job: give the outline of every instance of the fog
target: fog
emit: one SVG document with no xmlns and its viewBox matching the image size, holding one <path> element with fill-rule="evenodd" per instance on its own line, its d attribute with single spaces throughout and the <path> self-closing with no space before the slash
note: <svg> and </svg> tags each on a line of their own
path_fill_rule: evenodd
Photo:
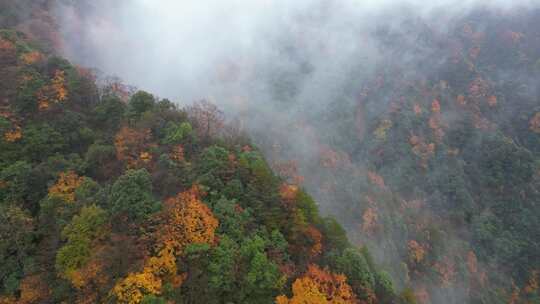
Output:
<svg viewBox="0 0 540 304">
<path fill-rule="evenodd" d="M 325 183 L 348 182 L 349 196 L 363 196 L 349 174 L 363 170 L 362 159 L 355 159 L 354 170 L 330 174 L 320 167 L 319 157 L 322 147 L 337 142 L 345 142 L 362 136 L 358 130 L 342 130 L 335 122 L 324 121 L 325 114 L 341 103 L 355 104 L 362 93 L 363 83 L 374 78 L 376 68 L 390 63 L 410 69 L 410 77 L 414 79 L 437 68 L 437 61 L 430 61 L 430 66 L 417 69 L 417 64 L 437 51 L 416 44 L 413 36 L 407 43 L 416 48 L 388 50 L 373 34 L 382 27 L 400 34 L 404 20 L 428 23 L 441 33 L 451 30 L 456 20 L 478 7 L 486 7 L 503 13 L 536 6 L 539 1 L 473 1 L 469 1 L 313 0 L 208 0 L 202 1 L 152 0 L 114 1 L 98 0 L 77 9 L 61 4 L 57 11 L 61 21 L 65 55 L 75 63 L 98 69 L 107 75 L 116 75 L 128 83 L 184 106 L 203 97 L 217 104 L 232 118 L 238 118 L 272 162 L 295 160 L 299 162 L 301 173 L 306 176 L 305 187 L 315 197 L 323 212 L 337 215 L 357 243 L 363 243 L 363 238 L 354 234 L 355 224 L 338 215 L 347 213 L 340 202 L 347 199 L 329 194 L 321 190 Z M 396 255 L 389 241 L 379 239 L 373 250 L 379 263 L 393 267 Z M 462 292 L 455 292 L 436 303 L 463 303 Z M 388 107 L 388 102 L 382 102 L 370 111 Z M 448 244 L 457 242 L 449 228 Z M 396 274 L 400 269 L 390 269 Z"/>
<path fill-rule="evenodd" d="M 65 51 L 67 56 L 78 63 L 98 68 L 108 74 L 115 74 L 129 83 L 169 98 L 187 101 L 207 96 L 224 89 L 223 78 L 228 73 L 226 64 L 255 64 L 259 67 L 280 67 L 286 69 L 290 63 L 283 56 L 279 43 L 293 39 L 301 46 L 304 61 L 315 64 L 316 71 L 337 67 L 341 64 L 350 62 L 352 57 L 361 58 L 372 63 L 377 61 L 376 45 L 365 37 L 363 41 L 358 38 L 380 24 L 387 25 L 395 18 L 384 19 L 384 15 L 399 13 L 411 18 L 415 15 L 424 18 L 441 17 L 443 23 L 477 5 L 501 7 L 532 5 L 533 1 L 437 1 L 406 1 L 316 0 L 270 1 L 229 0 L 185 1 L 163 0 L 108 1 L 98 0 L 86 5 L 83 17 L 65 8 L 60 12 L 63 22 L 62 30 L 66 39 Z M 253 85 L 260 84 L 243 69 L 235 77 L 243 76 Z"/>
</svg>

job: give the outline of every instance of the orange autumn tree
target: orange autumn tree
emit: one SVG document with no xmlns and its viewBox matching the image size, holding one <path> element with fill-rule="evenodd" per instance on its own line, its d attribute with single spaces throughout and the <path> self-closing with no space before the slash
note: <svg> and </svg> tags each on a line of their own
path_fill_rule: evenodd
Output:
<svg viewBox="0 0 540 304">
<path fill-rule="evenodd" d="M 37 51 L 33 51 L 31 52 L 26 53 L 22 55 L 21 54 L 21 59 L 25 64 L 30 65 L 42 60 L 45 58 L 43 54 Z"/>
<path fill-rule="evenodd" d="M 118 303 L 133 304 L 137 304 L 141 302 L 146 294 L 161 294 L 162 283 L 161 280 L 151 273 L 145 272 L 140 273 L 132 273 L 130 274 L 113 288 L 113 293 L 116 297 Z"/>
<path fill-rule="evenodd" d="M 59 173 L 59 178 L 55 184 L 49 188 L 49 196 L 54 197 L 58 197 L 62 199 L 67 202 L 71 203 L 75 201 L 75 191 L 83 182 L 85 178 L 78 176 L 74 171 L 70 171 L 66 172 Z"/>
<path fill-rule="evenodd" d="M 421 263 L 424 259 L 427 253 L 425 247 L 416 241 L 411 239 L 408 243 L 409 254 L 409 258 L 411 262 L 417 264 L 417 263 Z"/>
<path fill-rule="evenodd" d="M 18 303 L 14 296 L 0 296 L 0 304 L 16 304 Z"/>
<path fill-rule="evenodd" d="M 176 258 L 174 254 L 174 250 L 168 246 L 159 251 L 157 255 L 146 260 L 145 265 L 142 271 L 137 273 L 130 273 L 127 277 L 116 284 L 112 291 L 119 303 L 132 304 L 138 304 L 143 300 L 144 296 L 149 294 L 156 295 L 161 293 L 163 284 L 165 280 L 170 281 L 174 287 L 178 287 L 182 282 L 184 276 L 177 276 Z"/>
<path fill-rule="evenodd" d="M 305 275 L 294 282 L 292 287 L 293 295 L 291 299 L 283 295 L 278 296 L 275 301 L 276 304 L 340 304 L 359 303 L 351 287 L 346 282 L 346 276 L 339 274 L 335 274 L 322 269 L 313 264 L 308 266 L 308 270 Z"/>
<path fill-rule="evenodd" d="M 306 229 L 305 234 L 312 244 L 309 253 L 310 258 L 314 258 L 321 254 L 322 252 L 323 247 L 322 243 L 323 237 L 321 232 L 316 228 L 312 225 L 311 225 Z"/>
<path fill-rule="evenodd" d="M 151 142 L 152 136 L 151 131 L 147 129 L 143 130 L 138 130 L 123 126 L 116 135 L 114 144 L 116 149 L 116 153 L 118 160 L 126 163 L 127 167 L 131 169 L 143 166 L 151 162 L 152 160 L 152 155 L 149 151 L 149 149 L 156 145 Z"/>
<path fill-rule="evenodd" d="M 42 303 L 48 299 L 51 292 L 45 278 L 43 274 L 37 274 L 28 276 L 23 279 L 20 284 L 20 297 L 17 303 L 24 304 L 38 303 Z"/>
<path fill-rule="evenodd" d="M 299 190 L 298 186 L 294 185 L 295 184 L 282 183 L 279 189 L 279 193 L 282 200 L 288 203 L 292 203 L 296 198 Z"/>
<path fill-rule="evenodd" d="M 56 70 L 55 73 L 54 77 L 53 77 L 51 86 L 56 96 L 54 97 L 56 97 L 55 101 L 57 102 L 61 102 L 66 100 L 68 96 L 68 92 L 65 86 L 66 81 L 65 78 L 65 72 L 61 70 Z"/>
<path fill-rule="evenodd" d="M 458 95 L 456 98 L 456 103 L 460 106 L 465 106 L 467 103 L 466 99 L 464 95 Z"/>
<path fill-rule="evenodd" d="M 0 51 L 10 51 L 15 50 L 15 45 L 11 42 L 2 38 L 0 38 Z"/>
<path fill-rule="evenodd" d="M 1 132 L 3 131 L 3 137 L 4 141 L 12 143 L 22 139 L 23 136 L 21 127 L 20 126 L 20 120 L 11 110 L 9 106 L 4 106 L 0 105 L 0 123 L 2 124 L 7 123 L 7 125 L 0 128 Z M 2 135 L 0 132 L 0 136 Z"/>
<path fill-rule="evenodd" d="M 194 186 L 190 190 L 180 193 L 176 196 L 168 199 L 164 204 L 163 210 L 160 215 L 162 224 L 158 227 L 156 238 L 158 246 L 170 246 L 178 256 L 187 245 L 195 243 L 205 243 L 210 244 L 214 242 L 215 231 L 219 224 L 212 212 L 200 199 L 201 194 L 198 186 Z"/>
<path fill-rule="evenodd" d="M 161 293 L 163 284 L 166 281 L 177 287 L 183 283 L 184 276 L 177 274 L 176 256 L 181 254 L 187 245 L 197 243 L 213 243 L 215 230 L 219 223 L 210 210 L 200 199 L 200 192 L 198 187 L 194 186 L 190 190 L 180 193 L 175 197 L 169 199 L 165 202 L 163 210 L 158 217 L 160 223 L 155 234 L 156 246 L 159 250 L 157 254 L 146 260 L 142 271 L 137 273 L 130 273 L 127 277 L 116 284 L 112 291 L 119 303 L 134 304 L 140 303 L 146 294 L 157 295 Z"/>
<path fill-rule="evenodd" d="M 98 303 L 100 295 L 101 294 L 110 288 L 110 286 L 113 282 L 113 278 L 108 271 L 112 265 L 107 259 L 111 249 L 110 246 L 99 243 L 92 245 L 92 253 L 88 261 L 81 267 L 70 272 L 66 277 L 77 291 L 77 297 L 75 301 L 76 304 L 89 304 Z"/>
<path fill-rule="evenodd" d="M 14 126 L 16 127 L 11 130 L 9 130 L 4 133 L 4 140 L 7 142 L 11 142 L 9 143 L 15 142 L 21 139 L 22 137 L 22 131 L 20 127 L 18 126 Z"/>
<path fill-rule="evenodd" d="M 65 72 L 61 70 L 55 70 L 54 75 L 52 79 L 50 84 L 42 87 L 37 93 L 38 106 L 40 110 L 45 110 L 49 108 L 52 103 L 57 104 L 66 101 L 68 96 L 68 91 L 66 85 Z"/>
</svg>

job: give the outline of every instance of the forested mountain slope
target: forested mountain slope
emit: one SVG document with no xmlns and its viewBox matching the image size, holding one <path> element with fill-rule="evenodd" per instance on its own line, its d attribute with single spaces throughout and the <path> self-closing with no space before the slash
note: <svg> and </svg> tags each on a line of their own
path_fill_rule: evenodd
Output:
<svg viewBox="0 0 540 304">
<path fill-rule="evenodd" d="M 226 123 L 219 109 L 204 101 L 180 110 L 171 102 L 141 91 L 129 95 L 117 82 L 98 88 L 91 73 L 39 48 L 22 33 L 3 29 L 0 33 L 0 273 L 0 303 L 274 303 L 299 303 L 305 299 L 313 303 L 356 303 L 391 302 L 395 297 L 390 277 L 377 269 L 366 249 L 355 249 L 348 242 L 344 231 L 334 220 L 321 217 L 313 200 L 301 189 L 285 182 L 274 175 L 261 155 L 245 136 Z"/>
<path fill-rule="evenodd" d="M 216 75 L 207 75 L 222 94 L 214 97 L 242 123 L 227 123 L 219 109 L 205 101 L 181 109 L 171 102 L 111 80 L 95 79 L 94 73 L 55 56 L 63 45 L 52 7 L 56 1 L 0 1 L 1 38 L 0 43 L 0 217 L 0 294 L 4 303 L 274 303 L 539 303 L 540 251 L 540 11 L 533 6 L 511 9 L 492 6 L 469 8 L 464 12 L 391 9 L 364 21 L 342 9 L 337 1 L 316 1 L 289 20 L 273 23 L 259 45 L 275 48 L 278 59 L 231 48 L 224 62 L 214 62 Z M 96 22 L 76 22 L 74 51 L 90 57 L 95 50 L 108 54 L 113 45 L 86 43 L 102 36 L 76 37 L 88 25 L 104 25 L 105 33 L 121 34 L 124 20 L 111 13 Z M 113 7 L 102 2 L 60 1 L 73 6 L 74 20 L 93 18 Z M 320 205 L 321 213 L 335 216 L 338 222 L 320 216 L 311 194 Z M 126 54 L 134 50 L 119 48 L 110 57 Z M 164 67 L 149 59 L 148 70 Z M 143 33 L 129 33 L 145 42 Z M 187 45 L 178 54 L 190 53 Z"/>
<path fill-rule="evenodd" d="M 538 303 L 538 288 L 540 257 L 540 10 L 501 11 L 490 9 L 477 9 L 455 20 L 428 20 L 389 15 L 392 24 L 381 24 L 372 34 L 384 59 L 368 78 L 360 67 L 347 72 L 348 80 L 336 98 L 330 102 L 325 111 L 308 112 L 302 124 L 305 136 L 319 146 L 319 162 L 304 162 L 299 152 L 292 156 L 310 179 L 305 182 L 310 193 L 326 204 L 324 210 L 335 215 L 346 228 L 354 242 L 369 245 L 379 262 L 388 263 L 398 286 L 413 286 L 421 303 Z M 275 133 L 265 138 L 264 150 L 276 151 L 276 159 L 291 154 L 272 147 L 284 131 L 276 128 Z M 309 71 L 296 74 L 292 83 L 300 87 L 311 76 Z M 298 96 L 292 89 L 283 94 L 285 102 L 294 105 Z M 279 82 L 275 87 L 275 93 L 291 87 L 291 83 Z M 315 63 L 304 62 L 297 65 L 311 65 Z"/>
</svg>

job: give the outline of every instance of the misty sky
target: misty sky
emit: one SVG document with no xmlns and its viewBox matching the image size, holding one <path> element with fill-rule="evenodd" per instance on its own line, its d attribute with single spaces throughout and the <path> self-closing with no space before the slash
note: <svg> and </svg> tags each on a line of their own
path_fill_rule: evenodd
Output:
<svg viewBox="0 0 540 304">
<path fill-rule="evenodd" d="M 84 18 L 72 15 L 68 9 L 60 10 L 65 40 L 65 52 L 70 59 L 83 65 L 97 68 L 108 74 L 117 75 L 129 83 L 181 102 L 190 102 L 194 99 L 220 94 L 225 90 L 231 90 L 231 82 L 223 84 L 224 78 L 230 80 L 227 74 L 236 81 L 245 80 L 251 88 L 259 86 L 259 78 L 253 78 L 253 68 L 280 66 L 286 70 L 289 63 L 276 45 L 286 39 L 299 40 L 303 55 L 319 69 L 338 68 L 350 61 L 350 57 L 361 58 L 375 62 L 377 58 L 376 46 L 360 33 L 370 31 L 378 23 L 387 24 L 393 21 L 382 18 L 386 11 L 399 11 L 409 15 L 416 14 L 425 18 L 439 18 L 450 21 L 452 15 L 457 15 L 476 5 L 494 5 L 502 7 L 513 5 L 531 5 L 534 1 L 530 0 L 516 1 L 440 1 L 401 1 L 379 0 L 297 0 L 293 1 L 251 0 L 213 0 L 199 1 L 149 0 L 115 1 L 95 0 L 92 9 L 86 9 Z M 242 87 L 233 89 L 245 90 L 246 83 L 242 82 Z M 231 71 L 232 65 L 241 71 Z M 361 48 L 357 43 L 364 38 Z"/>
</svg>

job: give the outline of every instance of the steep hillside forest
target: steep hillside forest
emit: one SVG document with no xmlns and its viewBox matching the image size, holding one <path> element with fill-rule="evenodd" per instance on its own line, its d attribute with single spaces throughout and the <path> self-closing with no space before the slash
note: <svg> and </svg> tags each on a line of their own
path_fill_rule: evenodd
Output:
<svg viewBox="0 0 540 304">
<path fill-rule="evenodd" d="M 376 260 L 390 270 L 395 284 L 401 288 L 412 287 L 419 303 L 540 303 L 538 292 L 540 259 L 540 10 L 509 12 L 479 9 L 452 23 L 449 29 L 426 21 L 395 17 L 399 26 L 380 26 L 373 34 L 385 59 L 366 80 L 361 68 L 347 73 L 350 80 L 338 97 L 319 113 L 313 113 L 300 124 L 307 137 L 319 146 L 318 163 L 302 161 L 301 154 L 281 151 L 275 140 L 283 130 L 276 128 L 271 136 L 260 134 L 254 138 L 266 138 L 262 149 L 272 151 L 279 163 L 280 155 L 291 157 L 289 161 L 281 162 L 277 169 L 287 169 L 293 162 L 303 169 L 307 191 L 324 204 L 324 212 L 332 214 L 344 225 L 353 243 L 367 245 L 372 251 Z M 298 73 L 292 84 L 301 86 L 310 73 Z M 292 104 L 296 101 L 295 91 L 291 89 L 282 95 Z M 290 83 L 278 82 L 275 88 L 291 88 Z"/>
<path fill-rule="evenodd" d="M 128 92 L 124 86 L 114 82 L 98 88 L 92 73 L 48 52 L 22 32 L 5 29 L 0 31 L 1 135 L 0 167 L 0 303 L 307 303 L 339 303 L 390 302 L 397 298 L 388 274 L 378 269 L 366 248 L 356 248 L 349 244 L 344 231 L 333 219 L 320 217 L 313 199 L 300 188 L 288 183 L 274 175 L 257 148 L 232 125 L 227 125 L 220 110 L 204 100 L 181 110 L 167 99 L 159 99 L 146 92 Z"/>
<path fill-rule="evenodd" d="M 258 118 L 251 109 L 236 112 L 236 122 L 210 101 L 201 100 L 184 107 L 113 78 L 100 76 L 90 67 L 77 66 L 62 57 L 62 35 L 53 8 L 55 0 L 0 0 L 0 304 L 67 303 L 143 303 L 408 304 L 540 304 L 540 9 L 506 10 L 480 7 L 452 20 L 432 19 L 387 15 L 393 21 L 373 28 L 369 38 L 376 43 L 382 60 L 369 72 L 353 61 L 343 75 L 346 82 L 322 110 L 305 110 L 301 121 L 249 129 Z M 279 41 L 283 55 L 296 69 L 276 70 L 267 81 L 278 109 L 284 113 L 298 105 L 300 88 L 312 77 L 314 62 L 302 54 L 301 38 Z M 305 148 L 289 137 L 292 129 L 307 142 L 316 143 L 316 159 L 304 157 Z M 85 1 L 59 1 L 74 6 L 81 16 L 85 14 Z"/>
</svg>

